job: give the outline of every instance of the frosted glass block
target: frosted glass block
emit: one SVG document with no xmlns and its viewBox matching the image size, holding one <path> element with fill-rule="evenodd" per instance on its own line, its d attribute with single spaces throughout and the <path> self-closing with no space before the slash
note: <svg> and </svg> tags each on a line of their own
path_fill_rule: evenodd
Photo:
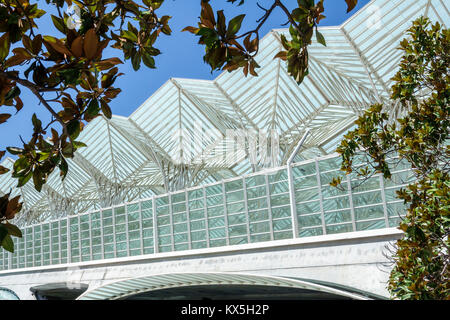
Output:
<svg viewBox="0 0 450 320">
<path fill-rule="evenodd" d="M 382 205 L 378 206 L 369 207 L 361 208 L 356 208 L 355 211 L 355 218 L 357 221 L 362 220 L 378 218 L 380 218 L 384 216 L 384 210 Z"/>
<path fill-rule="evenodd" d="M 285 207 L 272 208 L 272 218 L 274 219 L 278 218 L 287 217 L 291 215 L 290 207 L 288 206 L 283 206 Z M 297 211 L 298 213 L 298 210 Z"/>
<path fill-rule="evenodd" d="M 395 173 L 392 174 L 391 179 L 385 179 L 384 183 L 385 187 L 391 187 L 400 185 L 409 184 L 415 181 L 416 179 L 413 172 L 410 170 L 407 171 Z"/>
<path fill-rule="evenodd" d="M 249 228 L 251 234 L 258 233 L 270 232 L 270 223 L 268 222 L 262 222 L 258 223 L 251 223 Z"/>
<path fill-rule="evenodd" d="M 328 171 L 333 170 L 340 169 L 342 161 L 340 157 L 333 157 L 335 158 L 331 158 L 323 160 L 318 161 L 319 171 Z"/>
<path fill-rule="evenodd" d="M 112 226 L 108 226 L 110 227 L 104 227 L 103 230 L 103 234 L 106 235 L 113 234 L 114 230 Z"/>
<path fill-rule="evenodd" d="M 276 231 L 291 229 L 292 224 L 290 219 L 282 219 L 278 220 L 274 220 L 273 223 L 273 230 Z"/>
<path fill-rule="evenodd" d="M 169 225 L 170 223 L 170 216 L 160 216 L 162 217 L 157 217 L 157 224 L 158 226 L 165 225 Z"/>
<path fill-rule="evenodd" d="M 113 222 L 113 219 L 111 218 L 104 218 L 103 221 L 103 225 L 104 227 L 108 226 L 112 226 Z"/>
<path fill-rule="evenodd" d="M 203 197 L 203 189 L 195 189 L 197 190 L 193 190 L 188 192 L 188 196 L 189 200 L 201 198 Z"/>
<path fill-rule="evenodd" d="M 252 188 L 251 189 L 247 189 L 247 197 L 248 199 L 257 198 L 261 197 L 266 196 L 266 187 L 264 184 L 264 186 Z"/>
<path fill-rule="evenodd" d="M 341 209 L 345 209 L 350 207 L 350 202 L 348 197 L 340 197 L 338 198 L 328 199 L 323 201 L 323 207 L 325 211 L 328 211 Z"/>
<path fill-rule="evenodd" d="M 116 255 L 119 259 L 121 257 L 125 257 L 127 256 L 127 252 L 125 251 L 120 251 L 116 253 Z"/>
<path fill-rule="evenodd" d="M 226 195 L 226 199 L 227 203 L 233 202 L 240 201 L 244 200 L 244 192 L 243 190 L 239 190 L 239 191 L 227 193 Z"/>
<path fill-rule="evenodd" d="M 204 220 L 200 220 L 198 221 L 194 221 L 190 223 L 190 227 L 191 231 L 194 231 L 204 229 L 206 228 L 205 222 Z"/>
<path fill-rule="evenodd" d="M 326 225 L 331 224 L 338 223 L 347 222 L 351 221 L 351 214 L 350 210 L 345 210 L 343 211 L 331 212 L 327 212 L 324 214 L 325 220 Z"/>
<path fill-rule="evenodd" d="M 206 239 L 206 232 L 204 231 L 194 231 L 196 232 L 191 232 L 191 241 L 195 241 L 204 240 Z"/>
<path fill-rule="evenodd" d="M 164 245 L 171 244 L 171 237 L 169 236 L 158 236 L 158 241 L 159 245 Z"/>
<path fill-rule="evenodd" d="M 169 200 L 167 196 L 163 196 L 165 197 L 160 197 L 155 199 L 156 203 L 156 207 L 160 207 L 166 205 L 167 205 L 169 204 Z"/>
<path fill-rule="evenodd" d="M 379 220 L 377 221 L 358 222 L 356 224 L 356 228 L 358 231 L 363 230 L 371 230 L 385 228 L 386 226 L 385 221 L 383 220 Z"/>
<path fill-rule="evenodd" d="M 222 185 L 220 184 L 216 184 L 211 186 L 205 187 L 205 192 L 207 197 L 214 195 L 217 195 L 222 194 Z"/>
<path fill-rule="evenodd" d="M 348 188 L 347 183 L 343 183 L 338 187 L 326 186 L 322 186 L 322 194 L 324 198 L 327 198 L 337 196 L 347 195 L 348 193 Z"/>
<path fill-rule="evenodd" d="M 231 215 L 228 216 L 228 224 L 230 225 L 241 224 L 246 222 L 246 218 L 244 213 L 241 214 Z"/>
<path fill-rule="evenodd" d="M 183 192 L 181 193 L 179 193 L 171 195 L 171 202 L 173 203 L 184 202 L 186 198 L 185 193 Z"/>
<path fill-rule="evenodd" d="M 269 218 L 268 210 L 258 210 L 260 211 L 249 212 L 249 220 L 250 222 L 254 222 L 264 220 L 270 219 Z"/>
<path fill-rule="evenodd" d="M 300 228 L 305 227 L 319 226 L 322 225 L 322 221 L 320 213 L 315 215 L 301 216 L 298 217 L 298 224 Z"/>
<path fill-rule="evenodd" d="M 248 243 L 248 238 L 246 237 L 238 237 L 236 238 L 230 238 L 229 241 L 230 245 L 233 245 L 244 244 Z"/>
<path fill-rule="evenodd" d="M 209 230 L 209 237 L 210 239 L 225 238 L 226 234 L 225 232 L 225 228 L 221 228 L 217 229 Z"/>
<path fill-rule="evenodd" d="M 184 212 L 186 211 L 186 205 L 183 201 L 183 203 L 179 203 L 175 204 L 172 205 L 172 211 L 173 213 Z"/>
<path fill-rule="evenodd" d="M 210 247 L 215 247 L 226 246 L 226 240 L 224 239 L 218 239 L 216 240 L 210 240 Z"/>
<path fill-rule="evenodd" d="M 140 231 L 132 231 L 134 232 L 129 232 L 129 237 L 128 235 L 129 240 L 133 240 L 140 239 Z"/>
<path fill-rule="evenodd" d="M 237 202 L 239 203 L 227 204 L 227 210 L 228 214 L 234 213 L 241 212 L 245 210 L 245 206 L 244 202 Z"/>
<path fill-rule="evenodd" d="M 401 224 L 402 220 L 401 218 L 389 218 L 389 227 L 397 227 Z"/>
<path fill-rule="evenodd" d="M 206 241 L 203 241 L 199 242 L 194 242 L 191 244 L 191 248 L 193 249 L 197 249 L 206 248 L 207 246 L 207 245 Z"/>
<path fill-rule="evenodd" d="M 238 189 L 243 189 L 243 181 L 242 179 L 238 179 L 230 182 L 226 182 L 225 185 L 225 189 L 227 193 L 233 191 L 240 190 Z"/>
<path fill-rule="evenodd" d="M 400 216 L 405 216 L 407 212 L 409 205 L 406 205 L 402 202 L 396 202 L 398 203 L 393 203 L 387 204 L 387 209 L 389 217 L 392 217 L 396 218 Z"/>
<path fill-rule="evenodd" d="M 128 230 L 130 231 L 139 230 L 140 228 L 140 223 L 138 222 L 130 222 L 132 223 L 128 223 Z"/>
<path fill-rule="evenodd" d="M 268 179 L 269 183 L 278 182 L 278 181 L 287 180 L 288 178 L 287 174 L 287 170 L 285 168 L 274 173 L 272 173 L 268 175 Z"/>
<path fill-rule="evenodd" d="M 167 246 L 168 245 L 164 246 L 159 246 L 158 248 L 159 252 L 171 252 L 172 250 L 172 246 Z"/>
<path fill-rule="evenodd" d="M 101 217 L 101 213 L 97 211 L 98 212 L 93 212 L 91 215 L 91 219 L 94 220 L 99 220 Z"/>
<path fill-rule="evenodd" d="M 90 236 L 90 232 L 88 231 L 85 231 L 81 232 L 81 238 L 85 239 L 83 238 L 89 238 Z"/>
<path fill-rule="evenodd" d="M 230 237 L 234 236 L 245 235 L 247 234 L 247 226 L 245 225 L 239 225 L 235 226 L 230 226 L 228 229 L 228 233 Z"/>
<path fill-rule="evenodd" d="M 385 193 L 386 201 L 388 202 L 401 200 L 397 197 L 396 191 L 398 191 L 402 189 L 403 188 L 392 188 L 388 189 L 385 189 Z M 401 201 L 403 201 L 402 199 Z"/>
<path fill-rule="evenodd" d="M 91 229 L 93 230 L 98 229 L 101 227 L 101 224 L 99 220 L 95 220 L 97 221 L 92 221 L 91 225 Z"/>
<path fill-rule="evenodd" d="M 315 174 L 316 172 L 316 167 L 314 162 L 309 162 L 311 163 L 303 164 L 298 166 L 294 166 L 292 170 L 294 178 L 301 177 L 308 175 Z"/>
<path fill-rule="evenodd" d="M 117 225 L 115 226 L 115 230 L 116 234 L 118 232 L 125 232 L 126 230 L 126 225 L 124 224 L 120 224 L 122 225 Z"/>
<path fill-rule="evenodd" d="M 151 219 L 153 217 L 152 210 L 143 210 L 142 213 L 142 218 L 143 220 L 147 219 Z"/>
<path fill-rule="evenodd" d="M 376 191 L 374 192 L 370 192 L 362 194 L 353 194 L 353 204 L 355 207 L 369 205 L 369 204 L 373 204 L 382 203 L 381 191 Z"/>
<path fill-rule="evenodd" d="M 174 243 L 179 243 L 188 242 L 188 237 L 187 233 L 184 233 L 180 234 L 175 234 L 174 237 Z"/>
<path fill-rule="evenodd" d="M 173 223 L 177 223 L 187 221 L 187 215 L 186 213 L 183 213 L 179 214 L 174 214 L 173 217 Z"/>
<path fill-rule="evenodd" d="M 306 189 L 306 188 L 317 187 L 317 176 L 315 175 L 311 176 L 294 179 L 294 186 L 295 190 Z"/>
<path fill-rule="evenodd" d="M 208 215 L 208 217 L 212 217 L 222 215 L 224 214 L 224 207 L 222 206 L 217 206 L 219 207 L 209 208 L 207 209 Z"/>
<path fill-rule="evenodd" d="M 331 226 L 327 226 L 326 228 L 327 234 L 341 233 L 346 232 L 351 232 L 353 231 L 353 227 L 352 224 L 341 224 L 343 225 Z"/>
<path fill-rule="evenodd" d="M 281 182 L 270 184 L 269 189 L 271 195 L 279 194 L 281 193 L 288 192 L 289 190 L 289 185 L 287 181 L 283 181 Z"/>
<path fill-rule="evenodd" d="M 220 218 L 209 218 L 208 221 L 208 227 L 211 228 L 220 227 L 225 225 L 224 218 L 222 217 L 218 217 Z"/>
<path fill-rule="evenodd" d="M 149 238 L 153 237 L 153 229 L 144 229 L 142 232 L 142 237 L 145 238 Z"/>
<path fill-rule="evenodd" d="M 125 213 L 125 206 L 122 206 L 114 208 L 114 213 L 117 217 L 117 215 L 121 215 Z"/>
<path fill-rule="evenodd" d="M 146 201 L 142 201 L 141 204 L 141 209 L 143 210 L 148 209 L 152 209 L 152 200 L 148 200 Z"/>
<path fill-rule="evenodd" d="M 127 250 L 127 243 L 125 242 L 119 242 L 121 243 L 117 243 L 116 246 L 116 250 L 118 251 L 122 251 Z"/>
<path fill-rule="evenodd" d="M 120 215 L 122 216 L 116 216 L 115 219 L 115 223 L 116 225 L 125 223 L 126 222 L 126 218 L 125 215 Z"/>
<path fill-rule="evenodd" d="M 286 205 L 290 203 L 289 196 L 288 194 L 283 194 L 285 195 L 280 195 L 272 196 L 270 197 L 271 205 L 274 206 Z"/>
<path fill-rule="evenodd" d="M 250 242 L 253 243 L 259 242 L 270 241 L 270 234 L 261 234 L 257 235 L 251 235 L 250 238 Z"/>
<path fill-rule="evenodd" d="M 191 210 L 200 209 L 198 208 L 203 208 L 204 202 L 203 197 L 202 199 L 194 200 L 190 201 L 189 204 L 189 209 Z"/>
<path fill-rule="evenodd" d="M 95 245 L 100 245 L 101 243 L 101 238 L 97 237 L 95 238 L 93 238 L 91 239 L 93 247 Z"/>
<path fill-rule="evenodd" d="M 323 233 L 323 231 L 321 227 L 320 228 L 318 228 L 320 227 L 316 228 L 300 229 L 299 232 L 299 237 L 304 237 L 315 236 L 322 235 Z"/>
<path fill-rule="evenodd" d="M 151 239 L 145 239 L 143 240 L 144 248 L 153 248 L 154 244 L 152 237 Z"/>
<path fill-rule="evenodd" d="M 158 236 L 161 235 L 166 235 L 171 234 L 171 227 L 169 224 L 168 226 L 158 227 Z"/>
<path fill-rule="evenodd" d="M 158 207 L 156 208 L 156 212 L 157 216 L 162 215 L 170 214 L 169 213 L 169 206 L 164 206 L 162 207 Z"/>
<path fill-rule="evenodd" d="M 140 217 L 140 213 L 138 212 L 128 212 L 128 220 L 129 224 L 131 222 L 139 221 Z"/>
<path fill-rule="evenodd" d="M 107 235 L 109 236 L 104 236 L 104 238 L 103 242 L 106 243 L 113 243 L 114 239 L 114 236 L 112 235 Z"/>
<path fill-rule="evenodd" d="M 180 224 L 176 224 L 173 226 L 174 230 L 175 235 L 177 233 L 179 233 L 186 232 L 188 228 L 187 227 L 187 223 L 182 223 Z"/>
<path fill-rule="evenodd" d="M 129 256 L 136 256 L 141 255 L 141 250 L 140 248 L 138 249 L 130 250 Z"/>
<path fill-rule="evenodd" d="M 142 228 L 144 228 L 144 229 L 153 227 L 153 221 L 151 220 L 144 220 L 142 223 Z"/>
<path fill-rule="evenodd" d="M 248 187 L 258 186 L 261 185 L 265 185 L 265 176 L 263 175 L 259 175 L 255 176 L 249 177 L 245 179 L 246 185 Z"/>
<path fill-rule="evenodd" d="M 300 202 L 308 201 L 313 200 L 318 200 L 319 198 L 319 192 L 318 188 L 312 188 L 312 189 L 296 191 L 295 194 L 295 200 L 297 203 Z"/>
<path fill-rule="evenodd" d="M 127 205 L 127 211 L 128 213 L 135 212 L 139 210 L 139 203 L 135 203 Z"/>
<path fill-rule="evenodd" d="M 342 177 L 342 172 L 340 171 L 331 171 L 333 172 L 321 173 L 320 175 L 320 179 L 321 185 L 327 185 L 327 186 L 331 183 L 333 179 L 340 177 Z"/>
<path fill-rule="evenodd" d="M 362 192 L 366 191 L 375 190 L 380 188 L 380 178 L 378 176 L 367 179 L 365 181 L 361 179 L 351 181 L 352 191 L 352 193 Z"/>
<path fill-rule="evenodd" d="M 72 243 L 74 242 L 78 242 L 79 236 L 79 234 L 77 233 L 72 233 L 70 239 L 71 237 L 71 241 Z M 35 247 L 36 245 L 36 239 L 35 241 Z"/>
<path fill-rule="evenodd" d="M 188 244 L 176 244 L 174 247 L 175 251 L 179 251 L 188 250 L 189 248 Z"/>
</svg>

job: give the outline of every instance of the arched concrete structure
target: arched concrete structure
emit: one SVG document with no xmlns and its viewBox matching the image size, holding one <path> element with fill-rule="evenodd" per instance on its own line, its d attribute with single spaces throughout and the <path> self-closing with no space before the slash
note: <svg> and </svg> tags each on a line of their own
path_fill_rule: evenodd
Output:
<svg viewBox="0 0 450 320">
<path fill-rule="evenodd" d="M 257 276 L 268 277 L 306 279 L 311 283 L 319 284 L 323 282 L 332 283 L 337 286 L 354 288 L 354 292 L 368 292 L 374 295 L 389 297 L 386 287 L 390 270 L 386 256 L 386 247 L 402 236 L 402 232 L 394 228 L 294 239 L 289 239 L 260 243 L 154 254 L 139 256 L 66 264 L 62 265 L 37 267 L 25 269 L 0 271 L 0 285 L 16 292 L 20 299 L 35 299 L 29 288 L 52 283 L 64 283 L 74 287 L 80 284 L 88 284 L 88 291 L 135 277 L 149 277 L 162 274 L 203 273 L 249 274 Z"/>
<path fill-rule="evenodd" d="M 91 290 L 86 291 L 77 300 L 114 300 L 128 298 L 140 294 L 152 291 L 158 291 L 172 288 L 206 286 L 218 286 L 237 285 L 277 287 L 282 287 L 299 289 L 323 293 L 350 299 L 363 300 L 370 299 L 374 295 L 366 294 L 354 290 L 350 291 L 343 288 L 338 288 L 312 282 L 307 280 L 273 276 L 249 274 L 245 273 L 209 273 L 172 273 L 160 274 L 149 276 L 132 278 L 113 282 Z"/>
</svg>

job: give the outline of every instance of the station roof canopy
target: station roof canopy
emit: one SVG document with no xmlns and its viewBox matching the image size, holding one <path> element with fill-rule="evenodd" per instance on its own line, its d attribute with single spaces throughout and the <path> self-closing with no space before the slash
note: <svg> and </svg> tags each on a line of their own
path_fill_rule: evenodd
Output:
<svg viewBox="0 0 450 320">
<path fill-rule="evenodd" d="M 319 28 L 327 43 L 326 47 L 314 41 L 309 48 L 310 72 L 300 86 L 289 76 L 284 62 L 273 57 L 281 50 L 280 35 L 290 33 L 285 29 L 273 30 L 262 39 L 256 60 L 260 66 L 258 77 L 244 77 L 242 71 L 224 72 L 214 80 L 170 79 L 128 117 L 113 116 L 111 121 L 99 116 L 86 126 L 78 139 L 89 146 L 78 151 L 73 159 L 69 159 L 69 173 L 63 182 L 58 172 L 54 172 L 39 194 L 30 183 L 19 189 L 15 187 L 18 181 L 7 174 L 0 176 L 0 194 L 13 190 L 13 195 L 21 194 L 24 201 L 23 213 L 18 216 L 19 221 L 36 222 L 57 216 L 77 213 L 193 186 L 216 181 L 252 172 L 267 166 L 267 158 L 252 166 L 244 151 L 232 163 L 216 156 L 227 148 L 227 130 L 251 130 L 270 133 L 272 129 L 279 138 L 279 152 L 269 166 L 283 165 L 307 128 L 312 130 L 296 160 L 332 153 L 342 135 L 352 127 L 359 114 L 372 104 L 379 102 L 389 103 L 391 79 L 395 73 L 402 54 L 397 48 L 412 20 L 423 15 L 446 26 L 450 20 L 448 7 L 443 0 L 372 0 L 340 26 Z M 203 159 L 197 163 L 183 164 L 174 161 L 180 149 L 190 148 L 191 159 Z M 1 165 L 12 168 L 13 161 L 7 158 Z M 183 130 L 185 136 L 174 135 L 178 130 Z M 202 132 L 210 135 L 201 139 Z"/>
</svg>

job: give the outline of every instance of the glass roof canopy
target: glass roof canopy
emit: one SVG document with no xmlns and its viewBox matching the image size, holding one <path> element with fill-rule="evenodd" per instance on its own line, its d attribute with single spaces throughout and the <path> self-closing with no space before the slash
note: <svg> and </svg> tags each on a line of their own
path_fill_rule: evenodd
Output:
<svg viewBox="0 0 450 320">
<path fill-rule="evenodd" d="M 389 105 L 389 88 L 401 55 L 397 48 L 412 20 L 423 15 L 446 26 L 450 20 L 449 10 L 443 0 L 373 0 L 341 26 L 319 28 L 327 40 L 327 48 L 315 42 L 310 47 L 310 74 L 299 87 L 287 73 L 285 63 L 272 57 L 281 49 L 280 34 L 289 34 L 285 29 L 273 30 L 262 39 L 259 53 L 256 59 L 261 66 L 258 77 L 244 77 L 241 71 L 223 73 L 214 80 L 170 79 L 134 112 L 129 117 L 113 116 L 110 121 L 100 116 L 86 126 L 79 139 L 89 146 L 78 151 L 74 158 L 68 160 L 70 169 L 65 181 L 61 181 L 58 171 L 53 173 L 41 193 L 36 192 L 30 183 L 19 189 L 15 188 L 17 181 L 8 175 L 0 175 L 0 193 L 5 193 L 12 189 L 14 196 L 20 194 L 24 201 L 24 208 L 18 219 L 20 224 L 31 223 L 117 204 L 198 185 L 210 183 L 256 171 L 268 166 L 284 165 L 306 129 L 310 128 L 311 132 L 296 160 L 302 160 L 333 153 L 337 143 L 344 133 L 351 128 L 359 114 L 373 103 L 383 102 Z M 229 147 L 230 138 L 227 133 L 231 130 L 242 130 L 273 133 L 279 138 L 279 151 L 269 164 L 267 157 L 252 164 L 244 150 L 231 162 L 218 156 Z M 190 151 L 190 156 L 201 161 L 183 165 L 173 160 L 187 147 Z M 1 165 L 12 168 L 12 159 L 6 159 Z M 181 129 L 184 134 L 176 136 Z"/>
</svg>

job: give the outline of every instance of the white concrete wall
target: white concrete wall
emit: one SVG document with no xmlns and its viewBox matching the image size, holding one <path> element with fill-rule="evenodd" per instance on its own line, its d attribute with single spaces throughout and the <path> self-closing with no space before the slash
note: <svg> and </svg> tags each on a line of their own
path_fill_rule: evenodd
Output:
<svg viewBox="0 0 450 320">
<path fill-rule="evenodd" d="M 58 282 L 80 282 L 88 284 L 90 289 L 121 279 L 154 275 L 163 273 L 196 272 L 241 272 L 257 274 L 294 277 L 326 281 L 348 286 L 388 297 L 389 295 L 386 289 L 390 268 L 384 265 L 388 262 L 384 254 L 388 253 L 385 247 L 401 236 L 401 232 L 395 229 L 378 230 L 285 240 L 218 248 L 203 249 L 115 259 L 63 265 L 4 271 L 0 272 L 0 286 L 8 288 L 16 292 L 21 299 L 34 299 L 29 289 L 33 286 Z"/>
</svg>

